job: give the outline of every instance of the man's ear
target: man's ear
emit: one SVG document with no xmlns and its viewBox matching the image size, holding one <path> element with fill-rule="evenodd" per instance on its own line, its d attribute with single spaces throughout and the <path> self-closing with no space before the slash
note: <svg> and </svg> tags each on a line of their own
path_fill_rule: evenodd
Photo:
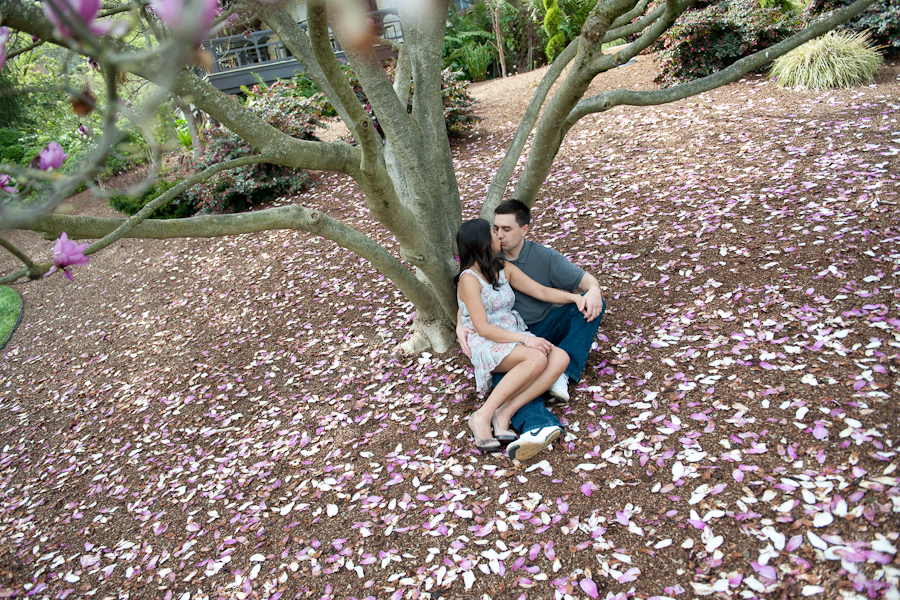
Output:
<svg viewBox="0 0 900 600">
<path fill-rule="evenodd" d="M 530 228 L 530 224 L 525 224 L 527 225 L 522 226 L 523 233 L 523 237 L 527 235 Z"/>
</svg>

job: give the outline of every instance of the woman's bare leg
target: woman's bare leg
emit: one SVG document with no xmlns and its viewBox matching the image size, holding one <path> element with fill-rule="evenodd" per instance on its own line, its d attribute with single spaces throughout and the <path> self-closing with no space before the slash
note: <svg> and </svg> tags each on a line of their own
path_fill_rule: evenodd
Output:
<svg viewBox="0 0 900 600">
<path fill-rule="evenodd" d="M 502 428 L 509 429 L 511 419 L 519 409 L 535 398 L 548 390 L 568 366 L 570 360 L 568 354 L 560 348 L 554 346 L 548 358 L 546 368 L 535 377 L 530 384 L 520 391 L 497 409 L 497 425 Z"/>
<path fill-rule="evenodd" d="M 474 422 L 476 437 L 484 439 L 491 438 L 491 419 L 495 411 L 510 399 L 519 395 L 525 390 L 530 388 L 534 380 L 540 376 L 546 369 L 548 362 L 548 357 L 538 350 L 517 345 L 510 354 L 505 357 L 494 371 L 507 373 L 492 391 L 481 408 L 474 413 Z M 547 390 L 558 374 L 547 385 Z M 505 426 L 508 427 L 508 418 Z"/>
</svg>

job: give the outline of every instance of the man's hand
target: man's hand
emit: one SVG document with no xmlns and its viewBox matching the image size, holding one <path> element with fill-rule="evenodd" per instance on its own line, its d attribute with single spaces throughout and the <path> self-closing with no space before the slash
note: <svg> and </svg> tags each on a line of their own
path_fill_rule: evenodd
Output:
<svg viewBox="0 0 900 600">
<path fill-rule="evenodd" d="M 467 335 L 475 332 L 475 330 L 471 328 L 463 326 L 460 319 L 458 320 L 456 331 L 458 341 L 463 352 L 467 357 L 471 358 L 471 351 L 467 342 Z"/>
<path fill-rule="evenodd" d="M 583 296 L 585 301 L 583 313 L 587 321 L 591 322 L 601 314 L 603 306 L 603 301 L 602 294 L 599 287 L 591 287 Z"/>
</svg>

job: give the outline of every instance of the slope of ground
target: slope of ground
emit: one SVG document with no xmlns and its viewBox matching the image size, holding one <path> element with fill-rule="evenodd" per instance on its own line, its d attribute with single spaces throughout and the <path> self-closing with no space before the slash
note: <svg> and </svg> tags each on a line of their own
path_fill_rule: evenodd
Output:
<svg viewBox="0 0 900 600">
<path fill-rule="evenodd" d="M 610 306 L 584 375 L 569 403 L 551 406 L 568 427 L 560 444 L 523 464 L 473 450 L 464 418 L 477 404 L 470 365 L 456 350 L 442 356 L 392 354 L 412 319 L 412 308 L 370 265 L 337 246 L 303 233 L 277 232 L 220 240 L 124 241 L 75 271 L 75 284 L 58 277 L 17 287 L 26 305 L 24 319 L 0 360 L 0 598 L 448 598 L 658 597 L 897 598 L 900 495 L 897 468 L 900 317 L 900 64 L 884 68 L 875 85 L 838 92 L 786 92 L 758 75 L 686 101 L 653 108 L 620 108 L 586 118 L 573 129 L 535 208 L 534 239 L 558 248 L 601 279 Z M 473 217 L 539 73 L 474 86 L 485 121 L 455 152 L 465 216 Z M 304 198 L 280 200 L 320 207 L 382 239 L 349 179 L 329 174 Z M 595 86 L 652 87 L 652 64 L 643 58 L 600 78 Z M 18 233 L 15 242 L 49 256 L 51 243 Z M 80 200 L 71 209 L 96 214 L 107 209 Z"/>
</svg>

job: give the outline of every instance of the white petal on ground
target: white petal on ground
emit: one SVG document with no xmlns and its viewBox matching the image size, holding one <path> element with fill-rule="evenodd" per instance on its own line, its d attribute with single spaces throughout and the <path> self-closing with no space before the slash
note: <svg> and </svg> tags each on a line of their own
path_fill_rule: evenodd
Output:
<svg viewBox="0 0 900 600">
<path fill-rule="evenodd" d="M 820 528 L 828 525 L 832 523 L 834 519 L 830 512 L 820 512 L 814 517 L 813 522 L 814 526 Z"/>
<path fill-rule="evenodd" d="M 826 589 L 822 587 L 814 585 L 805 585 L 801 592 L 803 596 L 809 596 L 823 592 Z"/>
</svg>

